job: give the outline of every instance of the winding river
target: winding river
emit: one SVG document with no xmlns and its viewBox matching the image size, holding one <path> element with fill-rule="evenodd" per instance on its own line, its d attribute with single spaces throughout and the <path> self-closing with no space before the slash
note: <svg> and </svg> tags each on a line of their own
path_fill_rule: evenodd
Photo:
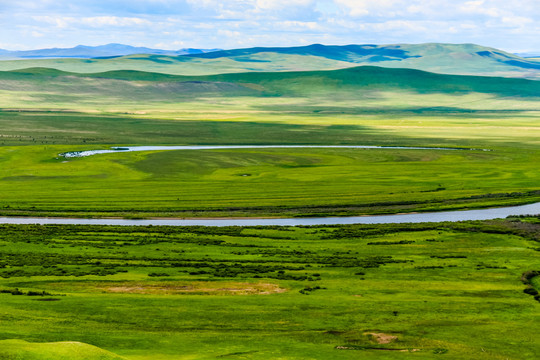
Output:
<svg viewBox="0 0 540 360">
<path fill-rule="evenodd" d="M 279 226 L 316 225 L 370 224 L 408 223 L 457 221 L 478 220 L 487 220 L 511 216 L 540 214 L 540 202 L 519 206 L 473 210 L 402 214 L 390 215 L 343 217 L 297 218 L 290 218 L 262 219 L 258 218 L 236 219 L 154 219 L 142 220 L 120 219 L 86 219 L 64 218 L 24 218 L 6 217 L 0 218 L 0 224 L 58 224 L 81 225 L 122 225 L 127 226 L 138 225 L 143 226 L 147 225 L 188 226 L 263 226 L 275 225 Z"/>
<path fill-rule="evenodd" d="M 440 147 L 417 147 L 395 146 L 348 145 L 186 145 L 182 146 L 139 146 L 117 147 L 113 147 L 109 149 L 94 150 L 76 151 L 59 154 L 59 156 L 67 158 L 84 157 L 101 154 L 125 152 L 144 151 L 188 150 L 212 150 L 235 149 L 260 149 L 301 148 L 344 149 L 391 149 L 414 150 L 472 150 L 491 151 L 487 149 L 450 148 Z"/>
<path fill-rule="evenodd" d="M 289 218 L 254 218 L 220 219 L 146 219 L 142 220 L 122 219 L 95 219 L 61 218 L 7 217 L 0 217 L 0 224 L 57 224 L 80 225 L 116 225 L 131 226 L 135 225 L 144 226 L 150 225 L 183 226 L 290 226 L 361 224 L 415 223 L 426 222 L 435 222 L 479 220 L 487 220 L 512 216 L 540 214 L 540 202 L 532 204 L 517 206 L 485 209 L 388 215 L 339 217 Z M 190 150 L 249 149 L 295 148 L 376 149 L 432 150 L 470 150 L 491 151 L 487 149 L 476 149 L 433 147 L 376 146 L 362 145 L 197 145 L 191 146 L 149 146 L 115 147 L 108 149 L 66 152 L 58 155 L 67 158 L 84 157 L 100 154 L 139 151 Z"/>
</svg>

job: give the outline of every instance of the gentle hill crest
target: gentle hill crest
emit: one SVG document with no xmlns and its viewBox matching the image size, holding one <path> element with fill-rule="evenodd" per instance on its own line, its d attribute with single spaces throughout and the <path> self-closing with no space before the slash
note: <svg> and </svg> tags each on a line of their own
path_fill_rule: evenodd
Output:
<svg viewBox="0 0 540 360">
<path fill-rule="evenodd" d="M 100 57 L 73 59 L 68 58 L 0 61 L 0 70 L 10 70 L 34 67 L 45 67 L 79 73 L 97 73 L 119 70 L 131 70 L 179 75 L 206 75 L 230 73 L 334 70 L 365 65 L 373 65 L 381 67 L 414 69 L 443 74 L 513 77 L 540 79 L 540 63 L 537 59 L 523 58 L 498 49 L 472 44 L 453 44 L 428 43 L 424 44 L 364 45 L 326 45 L 316 44 L 294 47 L 260 47 L 217 51 L 205 50 L 193 50 L 183 55 L 155 51 L 145 48 L 134 48 L 133 53 L 123 56 L 106 56 L 101 52 Z M 108 53 L 117 54 L 123 51 L 124 45 L 112 44 L 107 46 L 117 49 Z M 8 56 L 4 54 L 0 58 Z"/>
<path fill-rule="evenodd" d="M 44 68 L 31 68 L 4 72 L 0 72 L 0 88 L 10 89 L 2 85 L 2 81 L 14 80 L 37 89 L 46 81 L 50 90 L 57 86 L 64 86 L 67 81 L 81 91 L 99 91 L 94 82 L 86 83 L 84 79 L 100 79 L 99 87 L 120 81 L 136 84 L 138 89 L 148 91 L 148 95 L 157 92 L 161 93 L 165 91 L 181 96 L 196 96 L 202 92 L 220 93 L 224 95 L 244 95 L 299 96 L 317 93 L 340 93 L 344 96 L 357 90 L 374 92 L 391 90 L 421 93 L 444 93 L 448 94 L 485 93 L 508 96 L 535 97 L 540 96 L 540 82 L 532 80 L 523 79 L 476 76 L 438 74 L 414 69 L 395 69 L 373 66 L 360 66 L 344 69 L 324 71 L 278 72 L 253 72 L 199 76 L 184 76 L 129 70 L 121 70 L 90 74 L 79 74 Z M 127 88 L 122 88 L 117 85 L 117 91 L 120 95 Z M 108 91 L 116 88 L 111 86 Z"/>
<path fill-rule="evenodd" d="M 87 58 L 114 57 L 138 54 L 154 54 L 169 55 L 173 56 L 189 54 L 196 54 L 219 50 L 220 49 L 199 49 L 187 48 L 176 50 L 170 50 L 156 49 L 144 47 L 136 47 L 128 45 L 115 43 L 105 44 L 107 45 L 91 46 L 79 45 L 72 48 L 55 48 L 41 49 L 22 51 L 16 51 L 0 50 L 0 59 L 3 58 L 25 59 L 30 58 Z"/>
</svg>

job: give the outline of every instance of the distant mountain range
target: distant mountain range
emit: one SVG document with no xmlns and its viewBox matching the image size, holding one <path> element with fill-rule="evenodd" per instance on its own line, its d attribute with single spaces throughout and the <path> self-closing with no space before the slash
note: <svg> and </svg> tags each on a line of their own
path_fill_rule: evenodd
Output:
<svg viewBox="0 0 540 360">
<path fill-rule="evenodd" d="M 94 47 L 80 46 L 70 49 L 49 49 L 17 52 L 17 61 L 0 61 L 0 70 L 12 70 L 32 67 L 44 67 L 79 73 L 94 73 L 121 70 L 130 70 L 179 75 L 204 75 L 246 72 L 271 72 L 333 70 L 366 65 L 390 68 L 406 68 L 444 74 L 513 77 L 540 79 L 540 59 L 526 58 L 497 49 L 473 44 L 459 44 L 427 43 L 425 44 L 361 45 L 348 45 L 340 46 L 316 44 L 296 47 L 259 47 L 229 50 L 211 49 L 186 49 L 171 51 L 115 44 Z M 0 55 L 0 59 L 6 59 L 14 56 L 12 51 Z"/>
<path fill-rule="evenodd" d="M 540 62 L 523 58 L 519 56 L 497 49 L 471 44 L 451 44 L 429 43 L 424 44 L 370 45 L 358 45 L 330 46 L 318 44 L 299 47 L 253 48 L 217 51 L 210 53 L 191 54 L 186 56 L 209 59 L 227 58 L 243 62 L 258 62 L 271 61 L 271 54 L 276 53 L 286 55 L 296 55 L 323 58 L 347 63 L 373 65 L 388 67 L 394 67 L 415 68 L 434 72 L 455 73 L 449 69 L 461 68 L 464 72 L 470 68 L 472 73 L 499 66 L 503 72 L 503 67 L 511 67 L 529 70 L 540 70 Z"/>
<path fill-rule="evenodd" d="M 114 57 L 138 54 L 150 54 L 174 56 L 190 54 L 198 54 L 221 50 L 219 49 L 200 49 L 186 48 L 178 50 L 171 50 L 155 49 L 144 47 L 137 47 L 121 44 L 111 43 L 111 44 L 96 46 L 87 46 L 81 45 L 71 48 L 56 48 L 21 51 L 11 51 L 0 49 L 0 59 L 4 58 L 15 59 L 50 58 L 95 58 Z"/>
</svg>

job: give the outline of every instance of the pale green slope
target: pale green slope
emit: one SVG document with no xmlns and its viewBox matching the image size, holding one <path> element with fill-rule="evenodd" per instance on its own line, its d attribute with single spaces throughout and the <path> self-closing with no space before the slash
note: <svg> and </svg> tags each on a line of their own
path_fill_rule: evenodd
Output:
<svg viewBox="0 0 540 360">
<path fill-rule="evenodd" d="M 0 343 L 0 360 L 124 360 L 126 359 L 94 346 L 78 342 L 33 343 L 28 342 L 21 340 L 2 340 Z"/>
<path fill-rule="evenodd" d="M 262 61 L 246 62 L 228 58 L 209 59 L 185 57 L 176 57 L 157 55 L 136 55 L 107 59 L 52 59 L 18 60 L 0 61 L 0 71 L 5 71 L 35 67 L 41 67 L 52 68 L 69 72 L 92 73 L 120 70 L 130 70 L 156 72 L 178 75 L 207 75 L 225 73 L 233 73 L 251 71 L 290 71 L 331 70 L 355 66 L 355 64 L 344 61 L 338 61 L 317 56 L 295 55 L 285 55 L 277 53 L 267 53 L 254 56 L 254 61 L 261 57 Z"/>
</svg>

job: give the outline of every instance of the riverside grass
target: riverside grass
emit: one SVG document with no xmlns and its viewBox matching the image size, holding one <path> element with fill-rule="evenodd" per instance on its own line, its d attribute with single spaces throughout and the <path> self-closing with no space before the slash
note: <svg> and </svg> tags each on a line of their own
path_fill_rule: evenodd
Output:
<svg viewBox="0 0 540 360">
<path fill-rule="evenodd" d="M 109 154 L 80 158 L 61 158 L 57 154 L 74 148 L 63 146 L 3 147 L 2 187 L 4 192 L 1 202 L 2 213 L 12 215 L 42 214 L 47 215 L 110 216 L 273 216 L 314 214 L 347 215 L 352 214 L 449 209 L 529 202 L 539 199 L 537 174 L 530 164 L 536 162 L 536 155 L 500 151 L 360 149 L 267 149 L 200 151 L 196 150 Z"/>
<path fill-rule="evenodd" d="M 201 77 L 181 77 L 163 74 L 123 71 L 100 74 L 69 74 L 49 69 L 30 69 L 0 74 L 5 96 L 1 101 L 1 183 L 5 193 L 0 202 L 0 213 L 6 215 L 173 217 L 212 216 L 287 216 L 344 215 L 436 210 L 508 205 L 538 201 L 539 175 L 535 165 L 539 162 L 538 82 L 528 80 L 440 75 L 413 70 L 363 67 L 336 71 L 232 74 Z M 308 149 L 130 153 L 103 155 L 81 159 L 61 159 L 58 153 L 116 146 L 146 145 L 224 144 L 277 144 L 442 146 L 475 150 L 445 152 L 438 150 L 332 150 Z"/>
<path fill-rule="evenodd" d="M 0 200 L 0 214 L 11 215 L 149 217 L 342 215 L 423 211 L 507 205 L 538 201 L 539 177 L 536 167 L 539 159 L 536 117 L 530 113 L 481 119 L 460 115 L 437 118 L 431 114 L 399 119 L 372 121 L 362 118 L 359 125 L 351 125 L 354 117 L 346 116 L 337 120 L 348 124 L 333 124 L 334 116 L 319 114 L 311 125 L 307 115 L 270 116 L 264 120 L 278 118 L 273 122 L 159 120 L 126 116 L 29 112 L 3 112 L 0 116 L 3 125 L 0 178 L 4 195 Z M 57 155 L 63 152 L 104 148 L 104 142 L 112 145 L 137 144 L 340 144 L 431 146 L 478 149 L 472 150 L 326 149 L 261 149 L 119 153 L 67 159 Z"/>
<path fill-rule="evenodd" d="M 527 286 L 519 280 L 523 273 L 540 269 L 538 218 L 434 224 L 365 225 L 303 227 L 155 227 L 0 225 L 2 261 L 0 273 L 0 338 L 0 359 L 51 359 L 66 350 L 68 359 L 116 359 L 116 355 L 127 360 L 160 359 L 337 359 L 436 359 L 536 359 L 540 345 L 538 341 L 538 302 L 524 291 Z M 79 349 L 87 346 L 83 357 L 61 343 L 68 340 Z"/>
</svg>

